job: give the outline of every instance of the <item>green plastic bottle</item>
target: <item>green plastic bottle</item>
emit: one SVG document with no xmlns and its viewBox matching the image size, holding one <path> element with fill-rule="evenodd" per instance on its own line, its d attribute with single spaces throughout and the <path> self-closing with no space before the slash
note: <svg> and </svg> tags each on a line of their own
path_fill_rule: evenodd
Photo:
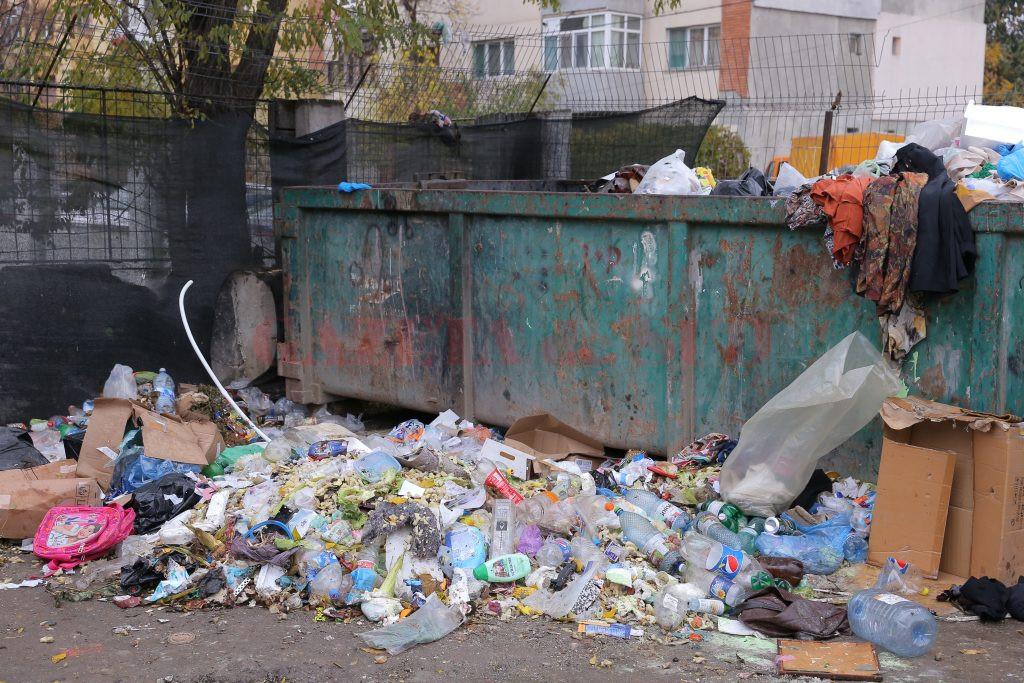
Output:
<svg viewBox="0 0 1024 683">
<path fill-rule="evenodd" d="M 526 577 L 531 572 L 531 563 L 529 557 L 520 553 L 515 553 L 494 558 L 476 567 L 473 572 L 475 578 L 482 581 L 495 582 L 513 582 Z"/>
</svg>

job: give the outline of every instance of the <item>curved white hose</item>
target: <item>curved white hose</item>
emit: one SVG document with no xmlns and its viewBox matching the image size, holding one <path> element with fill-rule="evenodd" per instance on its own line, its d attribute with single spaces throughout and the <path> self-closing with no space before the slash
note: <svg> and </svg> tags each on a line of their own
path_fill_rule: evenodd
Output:
<svg viewBox="0 0 1024 683">
<path fill-rule="evenodd" d="M 194 282 L 190 279 L 182 288 L 179 294 L 179 308 L 183 325 L 189 340 L 196 354 L 209 376 L 224 398 L 232 407 L 237 414 L 265 441 L 270 441 L 269 437 L 257 427 L 255 423 L 245 414 L 231 397 L 218 379 L 197 345 L 189 326 L 186 316 L 184 304 L 184 298 L 187 291 Z"/>
</svg>

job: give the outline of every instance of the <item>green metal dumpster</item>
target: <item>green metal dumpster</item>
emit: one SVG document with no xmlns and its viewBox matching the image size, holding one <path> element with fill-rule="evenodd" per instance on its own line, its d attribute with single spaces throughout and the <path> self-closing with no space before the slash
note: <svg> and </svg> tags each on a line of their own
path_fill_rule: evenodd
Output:
<svg viewBox="0 0 1024 683">
<path fill-rule="evenodd" d="M 292 400 L 321 403 L 338 396 L 380 401 L 431 413 L 448 408 L 487 424 L 507 425 L 519 417 L 546 411 L 614 447 L 670 453 L 710 430 L 736 434 L 745 420 L 833 344 L 857 328 L 876 341 L 880 335 L 872 304 L 853 294 L 848 271 L 833 271 L 819 231 L 791 231 L 784 225 L 784 201 L 768 198 L 635 196 L 542 191 L 543 187 L 454 182 L 445 189 L 382 188 L 345 195 L 328 188 L 289 188 L 276 210 L 285 279 L 285 340 L 278 348 L 279 366 Z M 911 393 L 987 411 L 1024 410 L 1024 259 L 1021 204 L 982 204 L 971 213 L 980 253 L 975 273 L 958 294 L 928 304 L 928 338 L 916 347 L 902 368 Z M 828 464 L 855 476 L 872 477 L 877 471 L 881 429 L 878 420 L 826 459 Z"/>
</svg>

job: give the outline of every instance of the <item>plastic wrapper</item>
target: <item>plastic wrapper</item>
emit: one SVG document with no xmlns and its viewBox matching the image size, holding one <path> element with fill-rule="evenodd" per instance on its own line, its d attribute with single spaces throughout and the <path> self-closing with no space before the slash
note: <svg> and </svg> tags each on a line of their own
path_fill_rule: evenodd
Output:
<svg viewBox="0 0 1024 683">
<path fill-rule="evenodd" d="M 48 460 L 35 448 L 28 442 L 20 438 L 10 428 L 2 427 L 0 431 L 0 471 L 12 469 L 21 469 L 34 467 L 47 464 Z"/>
<path fill-rule="evenodd" d="M 722 467 L 720 484 L 723 499 L 736 505 L 748 516 L 772 516 L 786 509 L 805 487 L 819 459 L 854 435 L 877 414 L 885 397 L 898 393 L 902 386 L 898 376 L 888 365 L 878 350 L 858 331 L 836 344 L 787 387 L 767 402 L 743 427 L 738 444 Z"/>
<path fill-rule="evenodd" d="M 553 591 L 547 588 L 541 588 L 523 600 L 522 604 L 556 619 L 561 618 L 569 614 L 599 573 L 603 563 L 591 562 L 582 573 L 577 576 L 560 591 Z"/>
<path fill-rule="evenodd" d="M 953 141 L 959 132 L 963 123 L 963 119 L 936 120 L 926 121 L 919 124 L 906 136 L 905 143 L 916 143 L 932 151 L 943 148 L 952 146 Z"/>
<path fill-rule="evenodd" d="M 789 163 L 783 162 L 780 166 L 779 172 L 776 180 L 774 184 L 773 194 L 776 196 L 787 196 L 793 193 L 797 189 L 808 182 L 808 178 L 801 173 Z"/>
<path fill-rule="evenodd" d="M 179 462 L 146 456 L 142 446 L 130 446 L 121 452 L 115 462 L 111 485 L 111 497 L 134 491 L 146 484 L 158 480 L 171 473 L 198 473 L 201 469 L 200 465 Z"/>
<path fill-rule="evenodd" d="M 841 565 L 844 559 L 854 562 L 863 562 L 866 558 L 867 545 L 863 538 L 855 534 L 851 528 L 849 515 L 841 514 L 822 523 L 814 525 L 806 525 L 787 514 L 783 517 L 793 522 L 801 534 L 795 535 L 776 535 L 761 533 L 754 544 L 762 555 L 798 559 L 807 573 L 826 575 L 834 573 Z M 863 558 L 858 556 L 863 549 Z"/>
<path fill-rule="evenodd" d="M 1024 180 L 1024 148 L 1020 148 L 1001 158 L 997 164 L 997 169 L 999 176 L 1002 180 Z"/>
<path fill-rule="evenodd" d="M 107 398 L 134 399 L 138 398 L 137 387 L 132 368 L 124 365 L 115 364 L 108 377 L 104 385 L 102 395 Z"/>
<path fill-rule="evenodd" d="M 255 387 L 248 387 L 237 392 L 239 397 L 244 400 L 248 412 L 250 416 L 263 416 L 268 414 L 275 407 L 269 396 Z"/>
<path fill-rule="evenodd" d="M 402 621 L 358 635 L 368 646 L 385 650 L 392 655 L 397 655 L 418 644 L 434 642 L 446 636 L 460 626 L 465 619 L 459 607 L 446 607 L 435 594 L 431 594 L 422 607 Z"/>
<path fill-rule="evenodd" d="M 684 163 L 685 152 L 680 149 L 674 153 L 661 159 L 650 167 L 635 190 L 633 194 L 676 195 L 684 195 L 701 194 L 702 188 L 700 180 L 691 168 Z"/>
<path fill-rule="evenodd" d="M 167 521 L 198 504 L 202 498 L 195 492 L 195 481 L 183 473 L 170 473 L 135 490 L 128 506 L 136 512 L 134 531 L 137 534 L 146 534 L 157 530 Z"/>
</svg>

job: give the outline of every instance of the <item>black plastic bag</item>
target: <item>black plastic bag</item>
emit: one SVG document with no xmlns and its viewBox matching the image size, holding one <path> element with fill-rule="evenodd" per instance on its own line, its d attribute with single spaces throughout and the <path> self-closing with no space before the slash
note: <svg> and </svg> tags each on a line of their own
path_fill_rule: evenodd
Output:
<svg viewBox="0 0 1024 683">
<path fill-rule="evenodd" d="M 134 534 L 147 534 L 157 530 L 168 520 L 193 507 L 202 500 L 195 490 L 195 481 L 183 473 L 170 473 L 135 490 L 129 505 L 136 513 Z"/>
<path fill-rule="evenodd" d="M 711 195 L 730 196 L 770 196 L 773 190 L 761 170 L 751 167 L 737 180 L 720 180 L 711 191 Z"/>
<path fill-rule="evenodd" d="M 163 564 L 156 558 L 140 557 L 131 565 L 122 566 L 120 577 L 121 590 L 128 595 L 137 596 L 154 588 L 159 582 L 165 578 Z"/>
<path fill-rule="evenodd" d="M 3 426 L 0 430 L 0 470 L 19 469 L 29 468 L 48 464 L 47 459 L 36 449 L 32 446 L 29 438 L 25 434 L 23 439 L 15 432 L 9 428 Z"/>
</svg>

